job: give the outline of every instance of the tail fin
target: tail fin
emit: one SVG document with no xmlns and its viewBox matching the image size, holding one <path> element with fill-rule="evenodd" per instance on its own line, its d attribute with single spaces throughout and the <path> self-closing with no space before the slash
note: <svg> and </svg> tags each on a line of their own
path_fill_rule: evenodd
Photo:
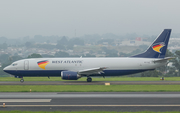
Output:
<svg viewBox="0 0 180 113">
<path fill-rule="evenodd" d="M 149 48 L 143 53 L 133 56 L 131 57 L 135 57 L 150 58 L 164 58 L 165 56 L 168 44 L 171 32 L 171 29 L 164 29 L 162 33 L 158 36 Z"/>
</svg>

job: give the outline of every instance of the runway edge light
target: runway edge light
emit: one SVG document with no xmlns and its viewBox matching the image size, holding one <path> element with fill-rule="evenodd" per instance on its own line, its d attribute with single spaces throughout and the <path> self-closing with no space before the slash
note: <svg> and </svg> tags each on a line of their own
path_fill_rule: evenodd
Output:
<svg viewBox="0 0 180 113">
<path fill-rule="evenodd" d="M 165 80 L 165 78 L 163 77 L 161 78 L 159 79 L 161 80 Z"/>
<path fill-rule="evenodd" d="M 3 103 L 3 107 L 5 107 L 5 103 Z"/>
<path fill-rule="evenodd" d="M 110 83 L 105 83 L 105 85 L 110 85 Z"/>
</svg>

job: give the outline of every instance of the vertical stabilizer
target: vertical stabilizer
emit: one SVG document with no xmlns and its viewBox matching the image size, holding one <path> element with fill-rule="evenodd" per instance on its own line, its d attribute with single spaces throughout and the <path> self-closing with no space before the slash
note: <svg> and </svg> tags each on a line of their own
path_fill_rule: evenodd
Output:
<svg viewBox="0 0 180 113">
<path fill-rule="evenodd" d="M 131 57 L 135 57 L 148 58 L 164 58 L 165 56 L 168 44 L 171 32 L 171 29 L 164 29 L 162 33 L 158 36 L 148 49 L 143 53 L 142 53 Z"/>
</svg>

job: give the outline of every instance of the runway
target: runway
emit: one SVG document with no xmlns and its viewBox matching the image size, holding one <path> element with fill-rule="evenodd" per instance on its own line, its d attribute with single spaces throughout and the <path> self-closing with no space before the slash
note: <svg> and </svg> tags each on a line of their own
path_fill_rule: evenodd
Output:
<svg viewBox="0 0 180 113">
<path fill-rule="evenodd" d="M 78 92 L 73 92 L 71 93 L 0 93 L 0 105 L 1 103 L 0 111 L 4 110 L 4 111 L 8 110 L 35 111 L 180 111 L 179 106 L 180 108 L 180 92 L 100 92 L 94 93 L 96 92 L 91 92 L 87 93 L 87 92 L 82 93 Z M 5 107 L 3 107 L 3 103 L 5 103 Z"/>
<path fill-rule="evenodd" d="M 179 85 L 180 83 L 180 81 L 94 81 L 90 82 L 82 81 L 26 81 L 22 83 L 18 81 L 10 81 L 8 82 L 0 81 L 0 85 L 104 85 L 106 83 L 110 83 L 112 85 Z"/>
</svg>

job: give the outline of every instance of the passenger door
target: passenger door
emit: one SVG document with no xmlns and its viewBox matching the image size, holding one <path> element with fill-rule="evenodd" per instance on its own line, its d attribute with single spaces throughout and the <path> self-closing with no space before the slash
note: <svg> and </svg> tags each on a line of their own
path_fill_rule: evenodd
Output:
<svg viewBox="0 0 180 113">
<path fill-rule="evenodd" d="M 24 62 L 24 70 L 29 70 L 29 62 L 30 61 L 26 60 Z"/>
</svg>

